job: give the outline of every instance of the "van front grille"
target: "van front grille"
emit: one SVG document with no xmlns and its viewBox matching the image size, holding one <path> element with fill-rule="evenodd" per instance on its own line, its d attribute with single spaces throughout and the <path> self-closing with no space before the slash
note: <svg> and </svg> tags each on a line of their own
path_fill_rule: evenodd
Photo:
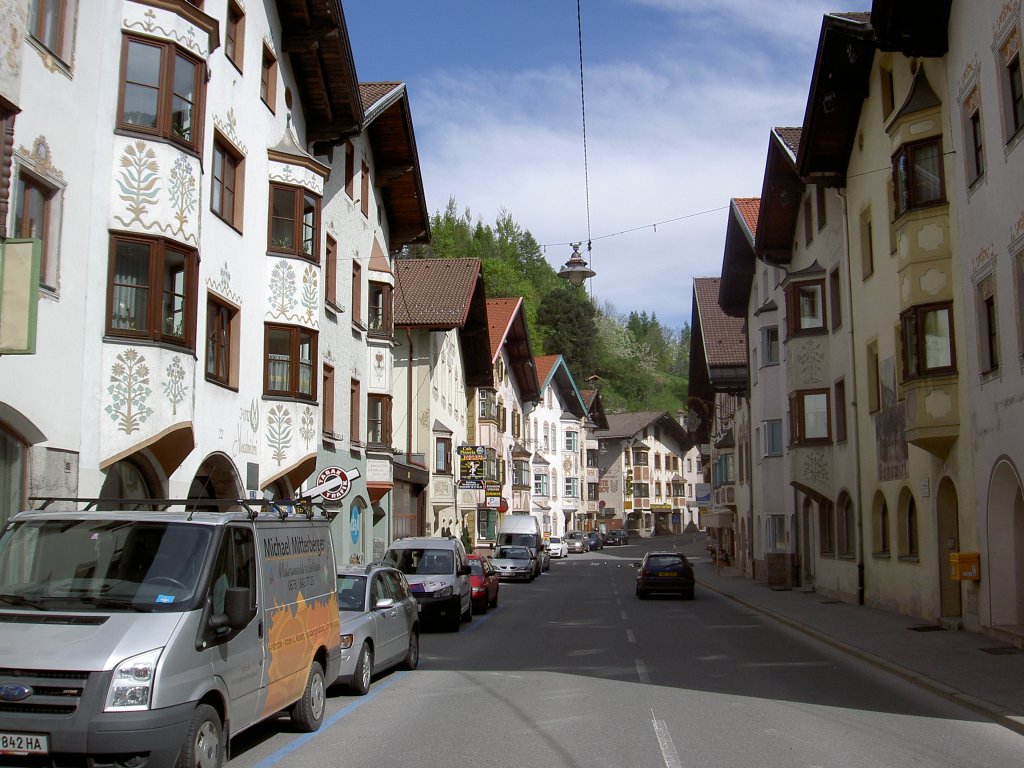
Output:
<svg viewBox="0 0 1024 768">
<path fill-rule="evenodd" d="M 74 714 L 84 694 L 89 672 L 79 671 L 28 670 L 23 669 L 3 668 L 0 672 L 0 712 L 30 715 L 55 716 L 68 716 Z M 17 696 L 23 693 L 22 689 L 27 689 L 28 695 L 18 701 Z"/>
</svg>

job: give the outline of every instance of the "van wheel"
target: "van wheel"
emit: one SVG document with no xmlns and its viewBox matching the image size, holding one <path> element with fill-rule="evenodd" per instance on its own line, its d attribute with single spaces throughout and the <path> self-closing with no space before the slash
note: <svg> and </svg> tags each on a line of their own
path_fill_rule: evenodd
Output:
<svg viewBox="0 0 1024 768">
<path fill-rule="evenodd" d="M 410 671 L 416 669 L 418 665 L 419 653 L 419 633 L 415 630 L 410 633 L 408 650 L 406 655 L 403 659 L 399 666 L 401 669 Z"/>
<path fill-rule="evenodd" d="M 307 684 L 302 696 L 293 706 L 290 713 L 293 725 L 299 730 L 305 732 L 312 732 L 318 730 L 324 718 L 326 699 L 326 688 L 323 670 L 319 662 L 314 661 L 311 666 Z"/>
<path fill-rule="evenodd" d="M 470 600 L 468 606 L 467 610 L 460 615 L 460 620 L 467 623 L 471 622 L 473 617 L 472 600 Z"/>
<path fill-rule="evenodd" d="M 175 768 L 221 768 L 226 761 L 226 746 L 224 742 L 221 718 L 214 708 L 206 704 L 201 704 L 194 710 Z"/>
<path fill-rule="evenodd" d="M 367 694 L 370 688 L 373 664 L 373 652 L 365 641 L 361 648 L 350 686 L 350 688 L 356 695 L 363 695 Z"/>
</svg>

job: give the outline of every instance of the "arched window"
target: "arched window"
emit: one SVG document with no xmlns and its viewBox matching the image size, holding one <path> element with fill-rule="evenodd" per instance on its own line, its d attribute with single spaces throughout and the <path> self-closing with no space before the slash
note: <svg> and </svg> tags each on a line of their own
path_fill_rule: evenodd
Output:
<svg viewBox="0 0 1024 768">
<path fill-rule="evenodd" d="M 918 519 L 915 499 L 909 490 L 905 488 L 900 500 L 898 526 L 898 553 L 900 557 L 913 558 L 918 557 Z"/>
<path fill-rule="evenodd" d="M 890 551 L 889 536 L 889 518 L 887 504 L 883 496 L 879 493 L 874 500 L 872 515 L 872 531 L 873 551 L 874 555 L 888 556 Z"/>
</svg>

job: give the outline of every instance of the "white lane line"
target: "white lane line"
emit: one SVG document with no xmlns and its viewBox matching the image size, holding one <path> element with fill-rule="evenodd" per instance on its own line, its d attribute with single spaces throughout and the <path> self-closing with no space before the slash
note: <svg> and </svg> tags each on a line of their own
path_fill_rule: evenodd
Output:
<svg viewBox="0 0 1024 768">
<path fill-rule="evenodd" d="M 633 629 L 626 629 L 627 642 L 635 644 L 636 642 L 636 638 Z"/>
<path fill-rule="evenodd" d="M 661 750 L 664 763 L 667 768 L 682 768 L 682 764 L 667 727 L 664 721 L 657 719 L 652 708 L 652 722 L 655 734 Z"/>
<path fill-rule="evenodd" d="M 623 621 L 628 620 L 628 617 L 626 611 L 620 611 L 620 617 Z"/>
<path fill-rule="evenodd" d="M 639 659 L 635 660 L 635 664 L 639 680 L 641 684 L 650 684 L 650 678 L 645 665 L 643 661 Z"/>
</svg>

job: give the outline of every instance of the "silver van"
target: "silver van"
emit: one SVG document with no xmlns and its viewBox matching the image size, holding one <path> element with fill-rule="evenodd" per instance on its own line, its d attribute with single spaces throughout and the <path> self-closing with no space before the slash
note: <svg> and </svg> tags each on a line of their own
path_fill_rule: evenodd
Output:
<svg viewBox="0 0 1024 768">
<path fill-rule="evenodd" d="M 231 736 L 285 709 L 298 730 L 316 731 L 324 717 L 326 683 L 338 675 L 340 632 L 330 520 L 290 506 L 234 501 L 234 511 L 26 511 L 11 518 L 0 536 L 0 742 L 3 756 L 17 756 L 38 765 L 67 764 L 144 765 L 148 768 L 225 764 Z"/>
</svg>

